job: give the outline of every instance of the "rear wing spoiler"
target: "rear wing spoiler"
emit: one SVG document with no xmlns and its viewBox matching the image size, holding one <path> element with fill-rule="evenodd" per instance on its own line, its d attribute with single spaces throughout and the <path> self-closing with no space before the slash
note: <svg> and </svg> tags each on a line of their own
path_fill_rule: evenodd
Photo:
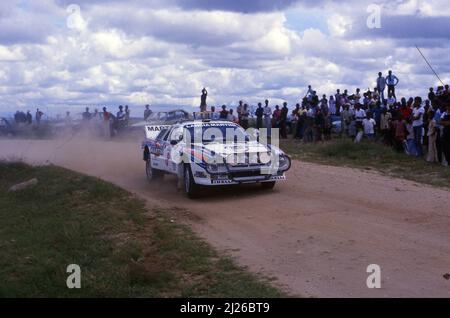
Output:
<svg viewBox="0 0 450 318">
<path fill-rule="evenodd" d="M 167 129 L 168 129 L 173 125 L 156 124 L 158 125 L 146 125 L 145 128 L 146 139 L 151 140 L 156 138 L 162 130 Z"/>
</svg>

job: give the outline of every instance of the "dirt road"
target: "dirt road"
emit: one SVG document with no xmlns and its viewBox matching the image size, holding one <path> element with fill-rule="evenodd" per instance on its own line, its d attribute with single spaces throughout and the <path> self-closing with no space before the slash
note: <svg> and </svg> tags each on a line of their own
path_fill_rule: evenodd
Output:
<svg viewBox="0 0 450 318">
<path fill-rule="evenodd" d="M 156 185 L 147 185 L 138 143 L 126 142 L 121 143 L 84 141 L 0 141 L 0 157 L 21 158 L 34 163 L 50 162 L 111 181 L 162 207 L 177 207 L 190 210 L 190 218 L 181 209 L 175 209 L 173 217 L 190 223 L 193 229 L 219 250 L 227 250 L 241 264 L 253 271 L 276 277 L 279 284 L 295 295 L 325 297 L 450 297 L 450 280 L 444 279 L 444 274 L 450 273 L 450 191 L 443 190 L 347 168 L 340 168 L 295 162 L 288 174 L 288 181 L 279 184 L 273 192 L 262 191 L 258 185 L 209 191 L 202 200 L 190 201 L 175 189 L 175 179 L 170 177 Z M 368 264 L 377 264 L 381 267 L 382 289 L 368 289 L 366 284 Z"/>
</svg>

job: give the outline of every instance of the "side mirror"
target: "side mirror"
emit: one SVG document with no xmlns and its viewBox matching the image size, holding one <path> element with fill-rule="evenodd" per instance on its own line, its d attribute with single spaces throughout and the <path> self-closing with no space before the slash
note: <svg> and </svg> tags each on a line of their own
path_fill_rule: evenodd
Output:
<svg viewBox="0 0 450 318">
<path fill-rule="evenodd" d="M 170 144 L 173 146 L 178 144 L 178 141 L 176 140 L 172 140 L 171 139 Z"/>
</svg>

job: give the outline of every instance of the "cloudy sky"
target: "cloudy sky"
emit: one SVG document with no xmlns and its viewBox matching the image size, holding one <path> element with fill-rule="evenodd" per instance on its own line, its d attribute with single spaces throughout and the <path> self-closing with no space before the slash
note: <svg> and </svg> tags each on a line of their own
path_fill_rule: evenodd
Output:
<svg viewBox="0 0 450 318">
<path fill-rule="evenodd" d="M 269 97 L 276 104 L 286 99 L 290 104 L 297 102 L 305 93 L 309 83 L 320 93 L 330 94 L 338 88 L 351 90 L 374 87 L 377 72 L 392 69 L 400 79 L 399 89 L 400 95 L 425 95 L 428 87 L 439 84 L 415 49 L 418 44 L 445 82 L 450 82 L 450 7 L 447 0 L 364 1 L 308 0 L 304 1 L 288 0 L 133 0 L 129 1 L 107 0 L 6 0 L 0 2 L 0 107 L 3 111 L 16 108 L 27 109 L 38 106 L 62 109 L 84 105 L 102 105 L 115 106 L 119 104 L 139 105 L 198 106 L 200 91 L 204 85 L 209 89 L 209 104 L 235 104 L 240 98 L 252 104 Z M 380 24 L 378 29 L 376 11 L 380 9 Z"/>
</svg>

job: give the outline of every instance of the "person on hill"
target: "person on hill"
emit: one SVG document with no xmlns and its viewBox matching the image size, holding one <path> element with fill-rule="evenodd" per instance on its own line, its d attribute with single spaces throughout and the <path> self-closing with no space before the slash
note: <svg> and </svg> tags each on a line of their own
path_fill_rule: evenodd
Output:
<svg viewBox="0 0 450 318">
<path fill-rule="evenodd" d="M 207 106 L 207 99 L 208 93 L 205 87 L 204 89 L 203 87 L 201 97 L 200 112 L 206 112 Z"/>
<path fill-rule="evenodd" d="M 376 87 L 381 101 L 383 101 L 385 98 L 384 93 L 386 86 L 386 81 L 384 77 L 383 76 L 382 72 L 379 72 L 378 75 L 377 81 L 377 85 Z"/>
<path fill-rule="evenodd" d="M 271 136 L 271 130 L 272 126 L 271 117 L 272 111 L 270 106 L 269 105 L 269 101 L 267 100 L 265 100 L 265 104 L 263 113 L 264 117 L 264 125 L 267 130 L 268 137 L 270 138 Z"/>
<path fill-rule="evenodd" d="M 393 74 L 391 70 L 389 70 L 388 75 L 385 79 L 386 84 L 388 87 L 388 95 L 390 94 L 395 98 L 396 98 L 395 89 L 399 82 L 399 79 Z"/>
<path fill-rule="evenodd" d="M 147 104 L 145 107 L 144 116 L 144 120 L 146 120 L 152 115 L 152 111 L 150 109 L 150 105 Z"/>
<path fill-rule="evenodd" d="M 228 119 L 228 115 L 229 113 L 227 109 L 226 110 L 226 105 L 222 105 L 222 111 L 221 109 L 219 118 L 223 120 L 227 120 Z"/>
<path fill-rule="evenodd" d="M 261 103 L 258 103 L 258 106 L 255 113 L 257 119 L 256 121 L 256 125 L 258 130 L 262 128 L 263 126 L 263 122 L 264 110 Z"/>
</svg>

